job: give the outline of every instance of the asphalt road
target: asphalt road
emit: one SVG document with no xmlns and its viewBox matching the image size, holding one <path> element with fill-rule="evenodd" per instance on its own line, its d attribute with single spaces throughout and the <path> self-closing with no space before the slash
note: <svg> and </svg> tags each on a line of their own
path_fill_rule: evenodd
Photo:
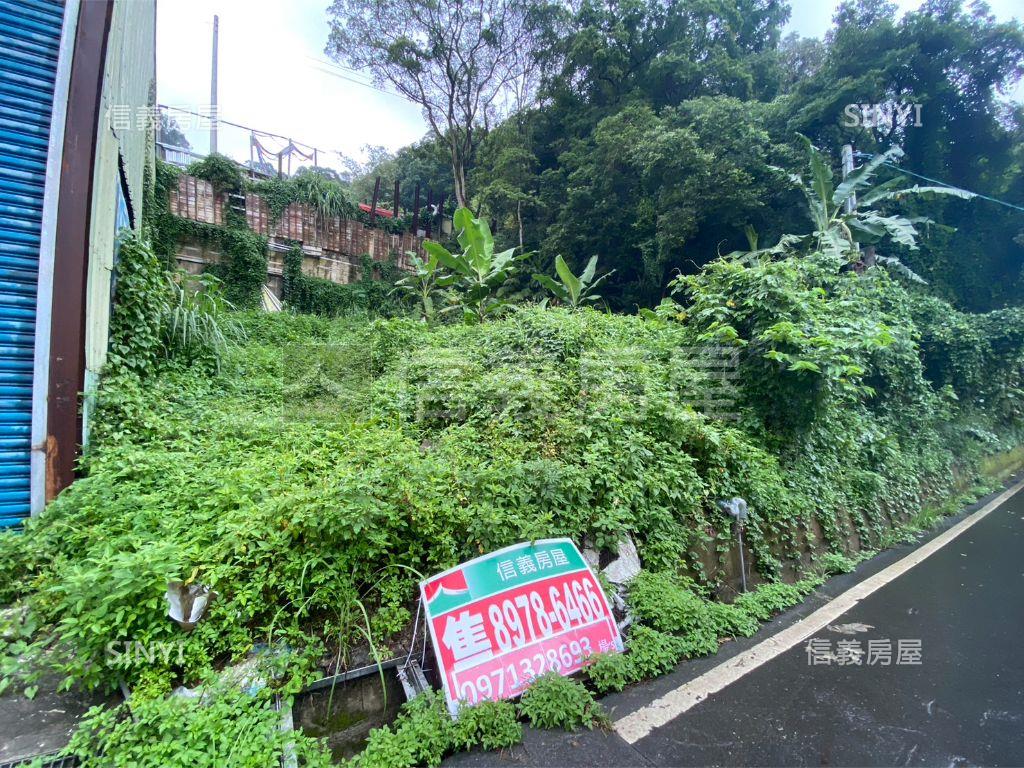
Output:
<svg viewBox="0 0 1024 768">
<path fill-rule="evenodd" d="M 564 734 L 528 731 L 522 747 L 502 755 L 468 754 L 449 761 L 458 765 L 605 766 L 919 766 L 1024 766 L 1024 489 L 943 548 L 875 592 L 814 636 L 822 650 L 811 654 L 803 642 L 762 665 L 630 746 L 613 732 Z M 803 605 L 749 640 L 729 644 L 715 657 L 682 665 L 674 674 L 605 701 L 614 719 L 621 718 L 807 614 L 862 579 L 906 555 L 913 548 L 902 547 L 879 556 L 853 574 L 833 580 Z"/>
</svg>

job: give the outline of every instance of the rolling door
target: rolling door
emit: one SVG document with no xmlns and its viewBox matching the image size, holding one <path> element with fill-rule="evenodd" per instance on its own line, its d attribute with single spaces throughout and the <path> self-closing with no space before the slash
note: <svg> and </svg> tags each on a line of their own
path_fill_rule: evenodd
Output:
<svg viewBox="0 0 1024 768">
<path fill-rule="evenodd" d="M 18 524 L 30 513 L 30 442 L 37 287 L 44 188 L 51 115 L 63 15 L 63 3 L 52 0 L 0 0 L 0 528 Z"/>
</svg>

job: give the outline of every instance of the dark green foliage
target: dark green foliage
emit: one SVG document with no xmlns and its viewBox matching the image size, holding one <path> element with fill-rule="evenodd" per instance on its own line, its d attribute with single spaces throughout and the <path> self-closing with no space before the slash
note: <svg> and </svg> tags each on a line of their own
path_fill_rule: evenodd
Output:
<svg viewBox="0 0 1024 768">
<path fill-rule="evenodd" d="M 288 206 L 294 203 L 308 205 L 322 222 L 335 217 L 352 218 L 358 210 L 356 205 L 350 201 L 348 191 L 338 182 L 315 170 L 304 169 L 290 178 L 262 180 L 248 183 L 247 190 L 260 195 L 267 204 L 271 221 L 276 223 Z"/>
<path fill-rule="evenodd" d="M 755 591 L 742 594 L 736 600 L 734 605 L 760 621 L 766 621 L 779 612 L 798 603 L 803 595 L 798 586 L 784 583 L 764 584 Z"/>
<path fill-rule="evenodd" d="M 903 16 L 892 4 L 862 2 L 847 4 L 837 13 L 822 65 L 799 83 L 787 97 L 778 102 L 778 132 L 788 137 L 800 131 L 837 156 L 840 145 L 851 140 L 859 151 L 878 152 L 898 143 L 906 153 L 901 164 L 907 170 L 1021 205 L 1024 182 L 1021 161 L 1021 110 L 1005 107 L 1002 93 L 1010 92 L 1020 76 L 1024 47 L 1024 29 L 1019 21 L 997 22 L 992 14 L 975 12 L 966 1 L 926 5 Z M 982 311 L 1022 302 L 1024 245 L 1015 239 L 1021 229 L 1020 213 L 986 201 L 935 200 L 924 203 L 912 212 L 925 214 L 956 231 L 934 229 L 927 234 L 920 251 L 897 254 L 938 291 L 963 309 Z M 898 99 L 921 105 L 921 126 L 882 127 L 872 130 L 844 125 L 843 108 L 848 103 L 880 103 L 899 93 Z M 928 184 L 920 179 L 903 177 L 906 181 Z"/>
<path fill-rule="evenodd" d="M 485 750 L 507 749 L 522 741 L 522 726 L 518 720 L 515 703 L 507 701 L 485 701 L 473 706 L 460 708 L 454 730 L 453 741 L 456 749 L 468 750 L 478 745 Z"/>
<path fill-rule="evenodd" d="M 830 552 L 821 556 L 816 560 L 816 564 L 823 574 L 828 575 L 832 575 L 852 572 L 857 567 L 857 561 L 838 552 Z"/>
<path fill-rule="evenodd" d="M 756 617 L 744 609 L 742 605 L 713 602 L 709 602 L 707 606 L 710 626 L 717 637 L 749 637 L 759 629 L 759 623 Z"/>
<path fill-rule="evenodd" d="M 240 309 L 249 309 L 257 307 L 261 300 L 261 290 L 267 279 L 267 238 L 246 229 L 220 229 L 216 236 L 222 249 L 223 260 L 210 270 L 224 282 L 226 298 Z"/>
<path fill-rule="evenodd" d="M 585 669 L 588 680 L 600 694 L 622 690 L 630 680 L 631 662 L 628 657 L 620 653 L 609 652 L 596 654 L 588 658 Z"/>
<path fill-rule="evenodd" d="M 410 309 L 407 302 L 393 293 L 394 283 L 404 272 L 398 267 L 393 259 L 380 263 L 367 256 L 363 256 L 359 280 L 345 285 L 301 273 L 302 253 L 298 246 L 294 246 L 284 257 L 284 275 L 283 298 L 288 307 L 298 312 L 319 315 L 325 317 L 354 316 L 368 316 L 391 317 L 409 314 Z"/>
<path fill-rule="evenodd" d="M 225 155 L 214 153 L 188 166 L 187 173 L 192 176 L 211 182 L 215 195 L 237 193 L 243 190 L 245 183 L 244 177 L 240 166 Z"/>
<path fill-rule="evenodd" d="M 230 198 L 225 202 L 224 210 L 226 221 L 223 227 L 195 221 L 173 215 L 168 210 L 169 189 L 177 182 L 180 172 L 172 166 L 158 161 L 156 165 L 156 182 L 154 186 L 154 204 L 147 214 L 154 248 L 170 269 L 175 267 L 178 246 L 185 241 L 192 241 L 220 251 L 222 260 L 208 270 L 223 282 L 225 297 L 236 307 L 243 309 L 256 308 L 261 300 L 261 290 L 266 281 L 267 269 L 267 239 L 249 230 L 244 215 L 237 211 Z M 212 182 L 216 196 L 238 194 L 244 191 L 245 181 L 239 166 L 224 155 L 213 154 L 190 165 L 187 173 Z"/>
<path fill-rule="evenodd" d="M 534 679 L 519 701 L 519 711 L 534 728 L 560 728 L 571 730 L 581 726 L 589 728 L 604 721 L 606 717 L 591 693 L 580 683 L 570 678 L 564 677 L 556 672 L 549 672 Z"/>
<path fill-rule="evenodd" d="M 1013 364 L 1024 356 L 1024 308 L 1008 308 L 979 315 L 961 313 L 942 300 L 924 295 L 915 295 L 910 305 L 912 318 L 920 333 L 920 345 L 926 375 L 936 388 L 949 386 L 961 402 L 982 408 L 1009 421 L 1024 414 L 1021 366 Z"/>
<path fill-rule="evenodd" d="M 0 582 L 29 601 L 37 624 L 80 653 L 57 662 L 73 678 L 109 686 L 115 677 L 101 662 L 104 643 L 124 638 L 123 624 L 103 619 L 122 613 L 138 636 L 161 637 L 169 626 L 162 614 L 160 580 L 192 575 L 222 595 L 187 642 L 186 662 L 171 671 L 186 680 L 268 637 L 349 646 L 361 642 L 362 604 L 381 617 L 372 628 L 381 644 L 407 618 L 417 573 L 435 573 L 473 555 L 527 539 L 567 535 L 612 550 L 625 532 L 633 533 L 646 571 L 638 591 L 641 616 L 681 635 L 669 646 L 668 662 L 713 651 L 719 636 L 749 633 L 750 620 L 710 609 L 701 597 L 726 577 L 723 566 L 707 566 L 703 553 L 733 546 L 732 526 L 713 501 L 740 494 L 752 505 L 746 535 L 755 568 L 771 576 L 801 555 L 812 514 L 834 548 L 853 533 L 880 543 L 893 517 L 918 511 L 922 489 L 936 496 L 950 487 L 954 453 L 966 466 L 1000 445 L 997 425 L 983 420 L 995 443 L 937 432 L 931 389 L 923 381 L 903 310 L 894 314 L 885 353 L 859 351 L 865 341 L 837 334 L 836 344 L 851 350 L 874 394 L 842 385 L 823 357 L 822 374 L 786 382 L 755 358 L 744 372 L 751 386 L 799 388 L 827 376 L 827 396 L 813 408 L 800 442 L 772 453 L 776 439 L 741 401 L 744 420 L 733 427 L 704 418 L 687 406 L 687 389 L 698 379 L 678 350 L 691 345 L 700 327 L 581 311 L 524 309 L 483 325 L 426 326 L 412 318 L 358 322 L 288 315 L 239 315 L 250 336 L 245 347 L 227 349 L 220 375 L 170 366 L 147 377 L 111 376 L 99 391 L 89 472 L 27 527 L 17 555 L 0 560 Z M 802 311 L 819 323 L 818 336 L 841 323 L 873 324 L 872 307 L 901 306 L 903 290 L 886 276 L 821 278 L 860 302 L 813 293 L 806 300 L 826 305 L 806 309 L 784 293 L 814 273 L 808 260 L 711 274 L 694 291 L 695 305 L 734 323 L 748 339 Z M 819 354 L 812 336 L 802 354 Z"/>
<path fill-rule="evenodd" d="M 671 671 L 684 656 L 683 641 L 679 638 L 642 625 L 637 625 L 630 630 L 626 645 L 628 653 L 628 676 L 630 682 L 653 678 Z"/>
<path fill-rule="evenodd" d="M 706 603 L 672 573 L 642 571 L 629 585 L 630 605 L 636 617 L 661 631 L 676 634 L 685 634 L 704 626 L 708 620 Z"/>
<path fill-rule="evenodd" d="M 167 275 L 166 296 L 161 321 L 161 329 L 165 355 L 185 365 L 200 365 L 217 368 L 229 345 L 244 337 L 243 329 L 227 314 L 234 307 L 222 296 L 222 283 L 210 273 L 192 276 L 182 271 Z"/>
<path fill-rule="evenodd" d="M 745 247 L 744 226 L 750 223 L 767 244 L 785 232 L 805 232 L 807 219 L 785 174 L 803 170 L 798 132 L 826 151 L 831 168 L 838 176 L 840 147 L 849 142 L 860 152 L 881 153 L 895 145 L 904 149 L 903 169 L 1024 206 L 1024 150 L 1021 109 L 1004 101 L 1020 78 L 1024 33 L 1019 21 L 1000 22 L 960 1 L 927 5 L 903 15 L 894 5 L 868 1 L 843 4 L 825 41 L 781 37 L 788 10 L 779 0 L 730 0 L 710 4 L 638 2 L 584 2 L 551 15 L 538 14 L 539 58 L 545 75 L 538 101 L 488 131 L 474 150 L 470 172 L 474 210 L 490 219 L 499 245 L 542 250 L 544 271 L 558 252 L 577 273 L 594 253 L 617 274 L 601 291 L 612 307 L 627 310 L 656 304 L 673 269 L 690 275 L 721 254 Z M 1024 242 L 1019 211 L 984 201 L 929 199 L 913 203 L 906 214 L 929 217 L 947 227 L 924 227 L 919 251 L 894 248 L 882 255 L 897 257 L 957 307 L 979 312 L 1020 303 L 1024 294 Z M 445 182 L 445 141 L 431 140 L 405 149 L 378 165 L 384 179 L 402 173 L 404 196 L 412 192 L 407 178 L 431 179 L 436 189 Z M 845 106 L 894 100 L 921 105 L 921 126 L 869 127 L 846 124 Z M 878 181 L 929 182 L 881 168 Z M 365 197 L 376 172 L 359 183 Z"/>
</svg>

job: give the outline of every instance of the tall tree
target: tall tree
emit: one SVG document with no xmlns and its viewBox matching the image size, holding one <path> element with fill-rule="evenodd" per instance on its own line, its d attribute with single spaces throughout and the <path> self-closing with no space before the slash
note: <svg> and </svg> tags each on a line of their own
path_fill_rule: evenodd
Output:
<svg viewBox="0 0 1024 768">
<path fill-rule="evenodd" d="M 400 93 L 420 106 L 434 136 L 449 148 L 455 195 L 460 206 L 468 205 L 467 172 L 481 132 L 528 99 L 535 75 L 532 51 L 538 38 L 538 23 L 548 9 L 527 0 L 454 0 L 445 3 L 432 0 L 335 0 L 328 11 L 331 28 L 326 54 L 355 68 L 368 70 L 379 85 L 389 84 Z"/>
</svg>

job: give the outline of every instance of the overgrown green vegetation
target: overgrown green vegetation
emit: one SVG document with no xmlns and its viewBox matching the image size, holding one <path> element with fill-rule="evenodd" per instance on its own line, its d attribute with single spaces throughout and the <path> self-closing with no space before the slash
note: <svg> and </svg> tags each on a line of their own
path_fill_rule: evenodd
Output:
<svg viewBox="0 0 1024 768">
<path fill-rule="evenodd" d="M 363 607 L 371 607 L 371 632 L 383 644 L 409 621 L 415 573 L 436 572 L 476 553 L 535 537 L 567 535 L 612 549 L 627 532 L 635 535 L 646 570 L 689 578 L 699 591 L 722 585 L 733 532 L 714 500 L 739 495 L 752 505 L 747 537 L 756 569 L 768 580 L 799 570 L 799 558 L 809 544 L 844 552 L 855 533 L 863 548 L 880 542 L 891 526 L 917 512 L 923 494 L 940 495 L 981 456 L 1007 444 L 1019 394 L 1009 369 L 999 390 L 1010 411 L 983 413 L 947 397 L 925 378 L 909 308 L 917 299 L 878 267 L 863 276 L 830 268 L 827 261 L 801 258 L 748 266 L 724 261 L 687 283 L 688 319 L 683 323 L 565 310 L 517 309 L 505 319 L 480 325 L 427 326 L 407 319 L 355 323 L 296 316 L 239 315 L 249 342 L 226 350 L 220 374 L 152 362 L 149 378 L 112 377 L 98 395 L 95 443 L 83 476 L 19 537 L 0 535 L 6 592 L 26 600 L 69 680 L 112 686 L 118 674 L 103 663 L 106 643 L 131 639 L 169 640 L 177 630 L 163 617 L 162 586 L 169 577 L 206 582 L 221 595 L 199 627 L 186 638 L 185 662 L 166 669 L 167 679 L 189 681 L 262 641 L 347 648 L 362 641 Z M 707 419 L 692 406 L 701 373 L 688 358 L 694 346 L 723 338 L 744 343 L 735 423 Z M 703 604 L 679 592 L 674 600 L 653 597 L 653 629 L 689 636 L 694 626 L 711 622 L 713 631 L 691 638 L 694 651 L 707 652 L 721 631 Z M 313 373 L 335 386 L 302 386 Z M 633 597 L 643 617 L 643 588 Z"/>
<path fill-rule="evenodd" d="M 203 698 L 168 697 L 147 699 L 108 709 L 98 707 L 89 711 L 67 748 L 67 753 L 77 756 L 82 768 L 218 768 L 225 766 L 241 768 L 265 768 L 277 764 L 287 752 L 311 768 L 325 768 L 330 765 L 329 754 L 318 741 L 297 733 L 286 733 L 280 729 L 281 713 L 271 707 L 271 698 L 266 693 L 255 695 L 217 683 L 202 690 Z"/>
<path fill-rule="evenodd" d="M 442 190 L 461 185 L 451 163 L 450 141 L 471 139 L 458 157 L 469 207 L 491 221 L 500 249 L 515 246 L 542 254 L 545 274 L 559 252 L 577 274 L 595 253 L 615 274 L 601 289 L 612 308 L 626 311 L 656 305 L 675 270 L 692 275 L 718 255 L 746 247 L 745 227 L 752 224 L 765 244 L 808 227 L 799 189 L 787 180 L 803 166 L 802 134 L 826 152 L 831 169 L 838 174 L 842 145 L 873 157 L 899 146 L 904 154 L 879 168 L 879 180 L 934 186 L 932 179 L 1006 201 L 1018 209 L 981 199 L 932 198 L 913 202 L 904 212 L 908 219 L 926 215 L 941 225 L 926 227 L 918 251 L 897 247 L 889 251 L 958 308 L 978 313 L 1024 301 L 1024 244 L 1019 207 L 1024 206 L 1024 135 L 1020 103 L 1010 100 L 1022 73 L 1024 27 L 961 0 L 926 3 L 905 14 L 896 4 L 871 0 L 844 1 L 836 10 L 833 27 L 823 40 L 784 34 L 788 17 L 804 12 L 778 0 L 726 0 L 714 3 L 613 0 L 572 5 L 532 2 L 516 61 L 532 63 L 531 78 L 513 78 L 515 92 L 507 94 L 505 118 L 420 142 L 385 158 L 354 185 L 364 193 L 375 177 L 400 178 L 408 196 L 415 181 Z M 430 51 L 395 46 L 366 57 L 365 48 L 406 30 L 460 13 L 458 8 L 433 10 L 426 0 L 410 0 L 402 6 L 419 11 L 401 22 L 342 45 L 365 18 L 359 12 L 373 4 L 352 0 L 335 4 L 327 16 L 338 33 L 329 46 L 338 60 L 366 65 L 385 78 L 424 79 L 449 59 L 468 55 L 457 46 L 477 28 L 470 22 Z M 877 123 L 861 106 L 888 108 Z M 445 104 L 426 81 L 426 92 Z"/>
<path fill-rule="evenodd" d="M 223 198 L 224 224 L 220 226 L 173 215 L 168 209 L 169 190 L 177 183 L 180 172 L 172 166 L 158 161 L 147 226 L 156 252 L 170 270 L 175 267 L 177 249 L 184 242 L 192 242 L 211 248 L 220 254 L 219 262 L 208 267 L 205 274 L 220 279 L 227 300 L 239 309 L 253 309 L 260 305 L 262 289 L 267 281 L 268 238 L 250 230 L 239 199 L 230 197 L 253 191 L 266 201 L 272 222 L 277 222 L 287 207 L 294 203 L 310 206 L 320 222 L 339 217 L 357 217 L 357 209 L 340 183 L 315 170 L 304 169 L 290 178 L 247 181 L 236 163 L 223 155 L 211 155 L 189 166 L 188 173 L 212 183 L 215 194 Z M 294 311 L 331 316 L 393 316 L 409 313 L 409 307 L 398 298 L 390 296 L 396 281 L 403 272 L 396 266 L 394 253 L 386 261 L 375 261 L 364 255 L 359 270 L 359 278 L 350 284 L 341 284 L 302 273 L 302 249 L 297 245 L 285 255 L 283 294 L 284 302 Z"/>
<path fill-rule="evenodd" d="M 835 184 L 829 158 L 796 132 L 831 146 L 851 135 L 837 128 L 838 102 L 858 83 L 881 97 L 918 45 L 953 34 L 946 47 L 967 55 L 968 40 L 987 40 L 992 65 L 966 79 L 977 100 L 965 121 L 996 145 L 986 169 L 957 166 L 957 184 L 1008 193 L 1020 175 L 1010 137 L 1020 116 L 994 121 L 993 88 L 1013 78 L 1024 43 L 1019 25 L 998 25 L 951 2 L 940 19 L 931 5 L 896 24 L 887 6 L 867 2 L 842 5 L 835 34 L 823 47 L 778 41 L 785 10 L 774 0 L 700 8 L 644 2 L 547 8 L 531 54 L 547 66 L 544 104 L 479 134 L 454 135 L 459 196 L 478 206 L 455 211 L 456 244 L 430 243 L 410 273 L 366 258 L 359 282 L 341 286 L 303 274 L 300 243 L 284 256 L 285 313 L 254 313 L 267 273 L 267 244 L 230 204 L 220 227 L 181 220 L 161 206 L 177 172 L 158 164 L 146 225 L 153 243 L 129 234 L 122 249 L 108 371 L 96 396 L 93 433 L 80 478 L 19 534 L 0 533 L 0 601 L 14 605 L 0 628 L 0 686 L 33 695 L 44 670 L 60 672 L 64 686 L 134 690 L 129 705 L 90 714 L 71 747 L 90 766 L 116 753 L 124 765 L 267 765 L 284 752 L 271 695 L 291 696 L 308 679 L 406 651 L 420 577 L 525 539 L 566 536 L 610 556 L 630 536 L 643 569 L 624 589 L 630 617 L 625 653 L 591 657 L 580 680 L 541 676 L 517 703 L 489 703 L 451 719 L 439 693 L 415 698 L 391 726 L 374 731 L 354 766 L 434 766 L 456 749 L 509 747 L 520 740 L 523 721 L 540 728 L 602 725 L 595 695 L 666 673 L 684 659 L 711 654 L 728 638 L 749 636 L 832 574 L 848 572 L 873 551 L 911 538 L 993 474 L 1019 461 L 1024 400 L 1024 309 L 1010 306 L 975 315 L 952 307 L 993 307 L 1014 296 L 1008 219 L 995 221 L 997 254 L 977 252 L 960 269 L 1006 278 L 987 292 L 949 266 L 955 236 L 927 220 L 979 202 L 966 195 L 907 189 L 891 166 L 900 155 L 869 134 L 861 171 Z M 277 218 L 292 201 L 311 205 L 321 217 L 352 214 L 347 190 L 318 172 L 248 185 L 235 164 L 215 155 L 189 169 L 228 195 L 257 188 Z M 195 630 L 185 635 L 167 617 L 163 594 L 169 580 L 206 585 L 217 593 Z M 922 64 L 925 102 L 961 115 L 966 97 L 944 54 Z M 744 533 L 757 589 L 736 593 L 734 526 L 717 502 L 736 496 L 750 504 Z M 240 693 L 224 671 L 265 647 L 283 667 L 256 697 Z M 221 264 L 198 279 L 166 270 L 182 237 L 220 249 Z M 957 129 L 936 125 L 917 135 L 902 131 L 906 161 L 921 163 Z M 181 643 L 181 652 L 138 664 L 109 652 L 125 643 Z M 880 63 L 855 56 L 853 81 L 840 56 L 892 37 L 899 54 Z M 390 162 L 437 169 L 437 143 L 425 142 Z M 292 746 L 310 766 L 326 761 L 323 745 L 299 737 Z M 398 64 L 418 73 L 420 52 L 402 45 Z M 168 697 L 181 684 L 204 687 L 202 700 Z M 537 305 L 534 282 L 552 294 Z M 600 303 L 635 314 L 597 312 Z"/>
</svg>

